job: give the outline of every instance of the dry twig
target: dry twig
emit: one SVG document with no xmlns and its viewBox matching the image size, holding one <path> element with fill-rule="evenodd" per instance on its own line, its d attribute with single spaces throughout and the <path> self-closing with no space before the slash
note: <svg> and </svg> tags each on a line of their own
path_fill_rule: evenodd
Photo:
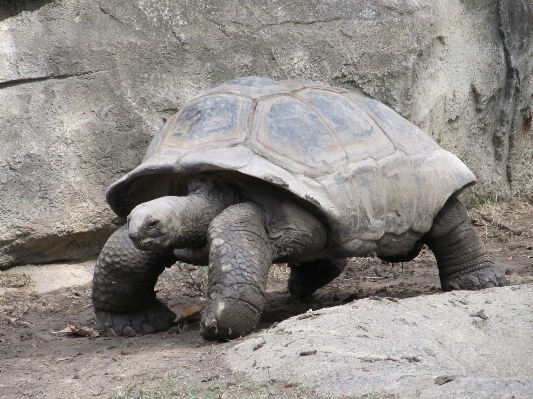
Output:
<svg viewBox="0 0 533 399">
<path fill-rule="evenodd" d="M 487 215 L 483 214 L 480 213 L 480 217 L 487 222 L 491 223 L 492 224 L 501 229 L 507 230 L 515 235 L 520 236 L 523 232 L 523 230 L 516 229 L 512 227 L 506 225 L 500 222 L 495 221 L 494 219 Z"/>
</svg>

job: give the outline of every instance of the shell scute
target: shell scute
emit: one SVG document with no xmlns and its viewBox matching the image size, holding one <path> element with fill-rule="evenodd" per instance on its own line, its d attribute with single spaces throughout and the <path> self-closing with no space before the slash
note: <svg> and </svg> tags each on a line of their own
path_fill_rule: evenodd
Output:
<svg viewBox="0 0 533 399">
<path fill-rule="evenodd" d="M 289 96 L 280 96 L 260 102 L 257 107 L 253 127 L 251 143 L 258 151 L 268 157 L 284 163 L 288 169 L 303 172 L 315 172 L 319 175 L 323 170 L 328 171 L 345 160 L 346 155 L 333 133 L 316 113 L 299 100 Z"/>
<path fill-rule="evenodd" d="M 308 89 L 297 92 L 296 96 L 304 101 L 318 113 L 336 135 L 338 140 L 347 154 L 350 162 L 357 162 L 370 156 L 375 159 L 379 159 L 393 153 L 396 149 L 391 142 L 369 115 L 364 112 L 360 107 L 342 95 L 337 93 L 326 90 L 314 89 Z"/>
<path fill-rule="evenodd" d="M 169 123 L 165 130 L 165 145 L 174 146 L 187 149 L 215 142 L 223 141 L 240 142 L 244 141 L 246 137 L 246 125 L 252 102 L 248 98 L 224 95 L 215 95 L 201 98 L 186 105 Z"/>
<path fill-rule="evenodd" d="M 350 165 L 349 174 L 351 178 L 350 181 L 354 192 L 356 192 L 359 203 L 359 223 L 355 234 L 363 240 L 376 240 L 384 234 L 385 230 L 385 222 L 387 211 L 387 195 L 379 164 L 373 159 L 370 158 L 355 164 Z"/>
<path fill-rule="evenodd" d="M 409 157 L 401 151 L 396 151 L 394 154 L 378 161 L 381 170 L 382 180 L 385 186 L 385 191 L 387 194 L 387 209 L 385 221 L 385 231 L 399 235 L 406 232 L 410 228 L 415 217 L 415 212 L 417 207 L 418 193 L 418 188 L 414 177 L 413 170 Z"/>
<path fill-rule="evenodd" d="M 376 123 L 387 136 L 397 150 L 402 150 L 406 155 L 411 155 L 430 152 L 440 148 L 430 136 L 397 113 L 383 104 L 375 100 L 358 95 L 354 93 L 346 93 L 345 96 L 360 106 Z"/>
</svg>

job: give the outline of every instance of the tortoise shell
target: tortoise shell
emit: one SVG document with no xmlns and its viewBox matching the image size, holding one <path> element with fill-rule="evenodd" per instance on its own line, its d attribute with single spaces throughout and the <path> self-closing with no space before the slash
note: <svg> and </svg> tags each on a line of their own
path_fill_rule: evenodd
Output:
<svg viewBox="0 0 533 399">
<path fill-rule="evenodd" d="M 383 256 L 394 255 L 403 248 L 409 250 L 417 239 L 430 229 L 435 216 L 450 196 L 476 181 L 475 176 L 456 156 L 440 148 L 429 135 L 383 104 L 345 89 L 307 81 L 276 81 L 255 76 L 228 81 L 195 97 L 167 122 L 154 138 L 141 165 L 110 186 L 107 192 L 107 202 L 119 216 L 125 216 L 139 203 L 164 195 L 185 195 L 187 191 L 186 178 L 192 174 L 213 171 L 229 171 L 259 179 L 288 191 L 307 203 L 327 222 L 330 232 L 329 257 L 362 256 L 374 251 Z"/>
</svg>

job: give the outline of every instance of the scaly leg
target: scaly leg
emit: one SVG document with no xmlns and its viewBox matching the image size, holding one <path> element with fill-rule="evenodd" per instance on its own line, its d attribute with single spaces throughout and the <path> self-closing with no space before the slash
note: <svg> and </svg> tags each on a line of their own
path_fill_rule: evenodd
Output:
<svg viewBox="0 0 533 399">
<path fill-rule="evenodd" d="M 98 322 L 106 331 L 110 335 L 120 335 L 133 336 L 139 333 L 145 334 L 163 330 L 169 327 L 176 316 L 166 306 L 157 300 L 154 290 L 155 283 L 165 267 L 169 267 L 176 261 L 170 250 L 165 252 L 156 252 L 137 250 L 128 236 L 128 230 L 127 225 L 117 230 L 108 240 L 101 252 L 96 264 L 93 280 L 93 288 L 92 297 Z"/>
<path fill-rule="evenodd" d="M 446 203 L 443 208 L 435 218 L 432 228 L 422 239 L 433 252 L 437 261 L 443 291 L 460 290 L 475 290 L 506 285 L 504 275 L 495 269 L 494 263 L 487 253 L 477 232 L 472 224 L 464 207 L 457 198 L 451 197 Z"/>
<path fill-rule="evenodd" d="M 209 297 L 210 301 L 204 311 L 201 323 L 201 334 L 205 339 L 212 340 L 216 339 L 220 340 L 231 339 L 247 334 L 257 325 L 262 311 L 268 272 L 273 257 L 272 250 L 264 224 L 263 212 L 260 207 L 252 203 L 241 203 L 227 208 L 212 221 L 208 230 L 208 240 L 210 248 L 209 259 Z"/>
<path fill-rule="evenodd" d="M 290 263 L 289 266 L 291 270 L 288 282 L 289 292 L 298 298 L 302 298 L 310 295 L 320 288 L 331 282 L 342 273 L 348 263 L 348 259 L 318 259 L 311 262 Z"/>
</svg>

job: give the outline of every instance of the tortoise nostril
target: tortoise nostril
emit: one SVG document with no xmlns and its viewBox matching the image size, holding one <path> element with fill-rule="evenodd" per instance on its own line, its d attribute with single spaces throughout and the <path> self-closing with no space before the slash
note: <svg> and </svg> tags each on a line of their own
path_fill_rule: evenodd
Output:
<svg viewBox="0 0 533 399">
<path fill-rule="evenodd" d="M 128 226 L 128 234 L 129 238 L 133 241 L 137 241 L 139 238 L 139 233 L 138 229 L 133 228 L 133 230 L 129 224 Z"/>
</svg>

